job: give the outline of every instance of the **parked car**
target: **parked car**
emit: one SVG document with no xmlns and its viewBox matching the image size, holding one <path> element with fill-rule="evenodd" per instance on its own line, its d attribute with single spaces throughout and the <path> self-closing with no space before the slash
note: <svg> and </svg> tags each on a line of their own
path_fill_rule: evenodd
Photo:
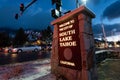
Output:
<svg viewBox="0 0 120 80">
<path fill-rule="evenodd" d="M 41 46 L 33 45 L 23 45 L 25 46 L 21 46 L 11 47 L 7 49 L 6 48 L 6 52 L 11 53 L 16 53 L 29 52 L 27 51 L 31 52 L 29 51 L 33 52 L 31 51 L 35 52 L 39 52 L 41 50 Z"/>
<path fill-rule="evenodd" d="M 46 46 L 47 51 L 48 50 L 52 50 L 52 46 L 51 45 L 47 45 L 49 46 Z"/>
</svg>

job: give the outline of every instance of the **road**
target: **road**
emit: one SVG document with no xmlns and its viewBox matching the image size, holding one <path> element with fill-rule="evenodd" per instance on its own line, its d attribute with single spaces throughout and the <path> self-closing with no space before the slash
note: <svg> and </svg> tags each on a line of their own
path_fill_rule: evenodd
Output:
<svg viewBox="0 0 120 80">
<path fill-rule="evenodd" d="M 50 58 L 51 52 L 52 51 L 41 51 L 38 53 L 30 52 L 26 52 L 18 54 L 14 53 L 15 54 L 4 53 L 0 53 L 0 65 L 8 64 L 13 63 L 22 62 L 34 60 L 41 59 Z"/>
<path fill-rule="evenodd" d="M 25 52 L 27 53 L 23 52 L 25 53 L 15 54 L 16 53 L 12 54 L 0 52 L 0 65 L 8 64 L 13 63 L 22 62 L 34 60 L 41 59 L 50 58 L 51 52 L 52 51 L 40 51 L 39 53 L 29 52 Z M 103 50 L 101 49 L 95 52 L 97 53 L 95 54 L 102 53 L 105 51 L 113 51 L 117 52 L 115 51 L 120 52 L 120 48 L 108 48 L 110 49 L 105 49 Z"/>
</svg>

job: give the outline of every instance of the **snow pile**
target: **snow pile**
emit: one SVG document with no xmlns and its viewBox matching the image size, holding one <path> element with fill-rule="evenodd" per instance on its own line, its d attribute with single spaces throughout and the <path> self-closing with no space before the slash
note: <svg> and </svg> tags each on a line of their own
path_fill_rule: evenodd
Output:
<svg viewBox="0 0 120 80">
<path fill-rule="evenodd" d="M 11 80 L 33 80 L 41 77 L 46 75 L 50 73 L 50 68 L 51 70 L 50 63 L 50 59 L 46 59 L 44 60 L 39 60 L 27 62 L 22 63 L 12 64 L 8 65 L 0 66 L 0 80 L 4 80 L 5 78 Z"/>
</svg>

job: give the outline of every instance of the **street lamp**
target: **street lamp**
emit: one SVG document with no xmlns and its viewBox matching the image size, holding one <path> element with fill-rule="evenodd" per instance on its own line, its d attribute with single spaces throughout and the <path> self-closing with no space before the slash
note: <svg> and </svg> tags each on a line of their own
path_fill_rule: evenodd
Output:
<svg viewBox="0 0 120 80">
<path fill-rule="evenodd" d="M 86 5 L 87 0 L 82 0 L 84 6 L 85 5 Z"/>
<path fill-rule="evenodd" d="M 76 0 L 76 8 L 79 8 L 79 2 L 80 1 Z"/>
</svg>

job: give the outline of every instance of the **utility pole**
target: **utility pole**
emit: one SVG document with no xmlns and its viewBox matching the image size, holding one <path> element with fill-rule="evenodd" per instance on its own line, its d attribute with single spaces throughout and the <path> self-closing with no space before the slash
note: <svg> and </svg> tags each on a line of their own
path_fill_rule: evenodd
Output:
<svg viewBox="0 0 120 80">
<path fill-rule="evenodd" d="M 116 29 L 113 29 L 112 31 L 112 35 L 114 46 L 115 48 L 116 46 L 116 42 L 114 37 L 115 35 L 114 34 L 116 31 Z"/>
<path fill-rule="evenodd" d="M 103 35 L 105 42 L 105 48 L 109 47 L 108 46 L 107 42 L 106 35 L 103 22 L 101 22 L 102 32 L 103 30 Z"/>
<path fill-rule="evenodd" d="M 79 2 L 80 1 L 76 0 L 76 8 L 79 8 Z"/>
<path fill-rule="evenodd" d="M 52 5 L 54 5 L 55 3 L 56 8 L 51 10 L 51 16 L 56 19 L 57 18 L 61 17 L 62 15 L 61 7 L 62 5 L 62 0 L 50 0 L 52 1 Z"/>
</svg>

